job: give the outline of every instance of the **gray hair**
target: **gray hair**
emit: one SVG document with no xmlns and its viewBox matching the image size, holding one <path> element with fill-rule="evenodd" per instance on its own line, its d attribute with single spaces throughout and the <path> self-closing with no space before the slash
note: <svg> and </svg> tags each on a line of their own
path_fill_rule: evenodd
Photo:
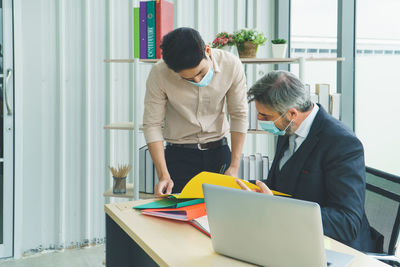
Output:
<svg viewBox="0 0 400 267">
<path fill-rule="evenodd" d="M 291 108 L 295 108 L 302 112 L 308 111 L 312 106 L 310 98 L 310 93 L 296 76 L 289 72 L 281 70 L 277 71 L 273 71 L 265 75 L 261 78 L 252 86 L 248 92 L 248 96 L 249 102 L 254 101 L 254 100 L 281 114 L 286 113 Z"/>
</svg>

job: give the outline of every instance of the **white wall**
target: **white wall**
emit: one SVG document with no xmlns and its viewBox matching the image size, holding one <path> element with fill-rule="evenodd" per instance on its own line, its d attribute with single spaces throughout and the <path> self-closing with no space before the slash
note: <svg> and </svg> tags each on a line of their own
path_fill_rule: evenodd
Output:
<svg viewBox="0 0 400 267">
<path fill-rule="evenodd" d="M 132 121 L 134 109 L 139 111 L 142 118 L 143 106 L 133 107 L 132 102 L 133 81 L 130 74 L 133 70 L 131 64 L 107 64 L 102 61 L 106 58 L 132 58 L 130 24 L 132 6 L 138 3 L 119 0 L 35 0 L 27 0 L 14 2 L 15 52 L 15 225 L 14 257 L 19 257 L 26 252 L 49 248 L 69 247 L 89 243 L 102 242 L 105 235 L 103 205 L 110 200 L 102 197 L 103 191 L 111 185 L 110 177 L 106 165 L 132 161 L 130 133 L 121 131 L 104 131 L 103 126 L 111 122 Z M 248 1 L 248 27 L 256 27 L 265 33 L 270 41 L 273 34 L 273 0 L 244 0 L 175 0 L 175 27 L 190 26 L 198 29 L 207 43 L 212 41 L 214 35 L 220 31 L 231 31 L 245 27 L 246 5 Z M 140 78 L 139 96 L 143 104 L 146 76 L 152 65 L 140 64 Z M 253 80 L 272 66 L 248 67 Z M 255 138 L 248 138 L 245 153 L 252 153 L 256 146 Z M 267 136 L 260 136 L 258 146 L 267 151 Z M 259 48 L 258 57 L 268 57 L 269 46 Z"/>
</svg>

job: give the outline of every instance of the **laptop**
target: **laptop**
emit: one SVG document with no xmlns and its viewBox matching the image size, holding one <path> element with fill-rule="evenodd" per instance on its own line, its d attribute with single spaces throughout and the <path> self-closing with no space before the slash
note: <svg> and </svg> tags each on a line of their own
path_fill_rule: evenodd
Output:
<svg viewBox="0 0 400 267">
<path fill-rule="evenodd" d="M 353 261 L 354 256 L 333 251 L 326 251 L 324 247 L 324 240 L 320 208 L 317 203 L 276 196 L 271 196 L 259 193 L 207 184 L 203 184 L 203 188 L 213 248 L 218 253 L 262 266 L 306 266 L 310 267 L 317 266 L 327 266 L 331 267 L 342 266 L 347 266 Z"/>
</svg>

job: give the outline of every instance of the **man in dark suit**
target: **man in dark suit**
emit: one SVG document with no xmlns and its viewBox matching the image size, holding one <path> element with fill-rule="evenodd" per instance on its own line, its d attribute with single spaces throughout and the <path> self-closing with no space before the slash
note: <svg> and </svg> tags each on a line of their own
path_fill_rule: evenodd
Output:
<svg viewBox="0 0 400 267">
<path fill-rule="evenodd" d="M 354 133 L 341 122 L 331 116 L 320 106 L 311 102 L 309 93 L 301 82 L 291 73 L 284 71 L 275 71 L 268 74 L 256 82 L 248 92 L 249 100 L 255 102 L 261 127 L 272 134 L 279 135 L 277 145 L 276 152 L 266 184 L 259 181 L 257 183 L 260 187 L 262 192 L 271 194 L 269 188 L 291 195 L 293 198 L 316 202 L 320 205 L 323 225 L 324 234 L 352 247 L 364 251 L 378 251 L 371 235 L 371 230 L 364 211 L 365 190 L 365 167 L 363 146 Z M 247 189 L 243 183 L 237 181 L 242 188 Z"/>
</svg>

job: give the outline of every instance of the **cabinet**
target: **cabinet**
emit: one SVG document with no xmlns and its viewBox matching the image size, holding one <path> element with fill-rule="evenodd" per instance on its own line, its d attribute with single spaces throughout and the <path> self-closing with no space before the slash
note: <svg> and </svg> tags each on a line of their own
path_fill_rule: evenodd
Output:
<svg viewBox="0 0 400 267">
<path fill-rule="evenodd" d="M 139 185 L 139 155 L 138 134 L 142 127 L 133 127 L 139 124 L 138 110 L 134 110 L 133 118 L 133 122 L 116 122 L 104 126 L 104 129 L 109 130 L 124 130 L 133 131 L 133 184 L 127 184 L 127 194 L 119 195 L 112 194 L 112 189 L 107 190 L 104 194 L 104 196 L 111 197 L 119 197 L 132 198 L 135 200 L 139 200 L 139 187 L 134 185 Z M 240 60 L 244 64 L 299 64 L 299 75 L 300 80 L 304 80 L 305 72 L 305 62 L 322 61 L 343 61 L 345 58 L 301 58 L 244 58 Z M 133 71 L 133 79 L 134 85 L 133 100 L 134 108 L 139 106 L 136 88 L 138 87 L 137 80 L 137 74 L 138 64 L 151 63 L 149 64 L 155 63 L 160 59 L 106 59 L 105 62 L 110 64 L 115 63 L 127 63 L 134 64 Z M 248 134 L 270 134 L 266 132 L 258 130 L 249 130 Z"/>
</svg>

